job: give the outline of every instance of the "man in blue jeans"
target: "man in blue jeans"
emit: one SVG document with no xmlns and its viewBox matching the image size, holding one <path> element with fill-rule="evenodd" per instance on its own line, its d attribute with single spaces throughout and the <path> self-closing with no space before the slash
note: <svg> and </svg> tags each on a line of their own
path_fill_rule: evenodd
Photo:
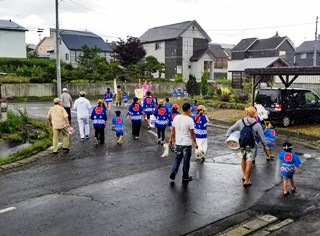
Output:
<svg viewBox="0 0 320 236">
<path fill-rule="evenodd" d="M 196 148 L 198 148 L 194 132 L 194 120 L 190 117 L 191 111 L 191 105 L 188 103 L 184 103 L 182 107 L 183 113 L 176 116 L 172 123 L 172 127 L 170 135 L 169 145 L 172 146 L 175 138 L 175 146 L 176 144 L 175 150 L 176 156 L 172 168 L 172 172 L 170 175 L 170 179 L 175 180 L 175 177 L 178 172 L 181 161 L 184 159 L 183 164 L 183 172 L 182 181 L 191 181 L 193 176 L 189 176 L 190 162 L 191 153 L 192 147 L 193 142 Z"/>
</svg>

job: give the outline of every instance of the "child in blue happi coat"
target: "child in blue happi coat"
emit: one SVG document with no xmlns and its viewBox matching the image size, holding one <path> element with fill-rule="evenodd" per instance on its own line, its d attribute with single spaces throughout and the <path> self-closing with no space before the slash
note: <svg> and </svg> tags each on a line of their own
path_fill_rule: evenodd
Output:
<svg viewBox="0 0 320 236">
<path fill-rule="evenodd" d="M 104 131 L 106 124 L 107 118 L 107 114 L 106 110 L 103 105 L 104 105 L 104 101 L 101 99 L 99 99 L 98 102 L 98 106 L 94 107 L 91 114 L 90 119 L 93 120 L 93 124 L 95 132 L 95 137 L 97 142 L 101 144 L 103 144 L 105 140 L 105 135 Z"/>
<path fill-rule="evenodd" d="M 172 108 L 173 104 L 171 103 L 169 98 L 166 98 L 166 103 L 165 101 L 164 107 L 167 109 L 168 113 L 171 113 Z"/>
<path fill-rule="evenodd" d="M 295 172 L 300 173 L 300 168 L 301 162 L 298 156 L 293 152 L 292 151 L 292 144 L 289 142 L 284 142 L 282 146 L 283 146 L 283 151 L 280 152 L 278 156 L 281 162 L 281 166 L 280 171 L 281 169 L 281 174 L 283 177 L 283 196 L 286 196 L 290 194 L 287 190 L 288 180 L 290 180 L 291 190 L 292 194 L 296 191 L 296 187 L 294 181 L 293 174 L 294 176 Z"/>
<path fill-rule="evenodd" d="M 194 100 L 194 102 L 192 106 L 191 107 L 192 118 L 198 111 L 198 105 L 197 100 Z"/>
<path fill-rule="evenodd" d="M 156 117 L 156 121 L 155 125 L 157 129 L 158 140 L 158 144 L 164 144 L 165 140 L 165 130 L 168 124 L 168 116 L 169 114 L 167 110 L 164 106 L 164 102 L 163 99 L 159 99 L 158 103 L 158 107 L 156 108 L 154 112 L 154 116 Z"/>
<path fill-rule="evenodd" d="M 128 102 L 129 97 L 127 93 L 125 91 L 122 97 L 123 101 L 123 102 L 125 105 L 126 107 Z"/>
<path fill-rule="evenodd" d="M 207 150 L 207 127 L 209 123 L 209 121 L 208 117 L 204 114 L 206 110 L 206 106 L 200 105 L 197 110 L 197 113 L 193 116 L 195 127 L 194 131 L 198 147 L 199 148 L 195 150 L 197 158 L 201 160 L 202 162 L 206 160 L 204 156 Z"/>
<path fill-rule="evenodd" d="M 122 131 L 124 130 L 123 125 L 123 119 L 121 115 L 121 111 L 117 110 L 118 111 L 115 111 L 116 116 L 112 119 L 112 123 L 113 125 L 112 129 L 116 132 L 116 137 L 117 137 L 116 141 L 118 145 L 122 144 L 122 140 L 124 132 Z"/>
<path fill-rule="evenodd" d="M 113 98 L 113 94 L 110 90 L 110 88 L 107 88 L 107 90 L 105 94 L 104 95 L 104 100 L 106 103 L 106 107 L 107 111 L 110 111 L 111 109 Z"/>
<path fill-rule="evenodd" d="M 266 124 L 266 129 L 264 130 L 264 134 L 266 142 L 266 151 L 268 155 L 267 160 L 271 159 L 272 160 L 274 159 L 274 155 L 273 154 L 272 149 L 275 145 L 276 133 L 271 123 L 271 122 L 268 121 L 264 123 Z"/>
</svg>

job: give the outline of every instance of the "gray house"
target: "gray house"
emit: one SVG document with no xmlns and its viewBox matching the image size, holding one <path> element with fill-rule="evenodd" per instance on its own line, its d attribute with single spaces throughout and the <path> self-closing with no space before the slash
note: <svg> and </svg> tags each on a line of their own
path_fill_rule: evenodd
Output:
<svg viewBox="0 0 320 236">
<path fill-rule="evenodd" d="M 60 39 L 60 56 L 61 60 L 76 66 L 80 55 L 83 54 L 81 50 L 82 46 L 86 45 L 90 48 L 96 47 L 102 50 L 101 51 L 100 56 L 104 58 L 110 63 L 111 55 L 113 51 L 107 43 L 99 36 L 91 32 L 84 31 L 64 30 L 59 30 Z M 55 46 L 55 29 L 50 29 L 50 36 L 53 37 L 53 42 Z M 51 58 L 55 58 L 54 49 L 51 53 Z"/>
<path fill-rule="evenodd" d="M 279 57 L 283 60 L 290 65 L 293 65 L 294 59 L 295 48 L 288 37 L 283 37 L 275 36 L 270 38 L 265 39 L 251 38 L 244 39 L 239 42 L 231 51 L 231 60 L 241 60 L 249 58 L 256 58 L 275 57 Z"/>
<path fill-rule="evenodd" d="M 0 57 L 11 58 L 25 58 L 27 57 L 26 48 L 26 43 L 25 32 L 28 31 L 28 30 L 16 23 L 10 20 L 0 20 Z"/>
<path fill-rule="evenodd" d="M 294 64 L 297 66 L 313 66 L 314 56 L 315 45 L 315 41 L 305 41 L 296 49 L 294 57 Z M 317 41 L 317 47 L 316 66 L 320 66 L 320 42 L 318 39 Z"/>
<path fill-rule="evenodd" d="M 146 52 L 146 56 L 154 56 L 160 62 L 165 63 L 165 78 L 172 78 L 177 74 L 181 74 L 184 79 L 189 79 L 189 74 L 193 74 L 198 79 L 200 79 L 203 72 L 207 70 L 209 73 L 210 78 L 213 78 L 213 65 L 215 61 L 214 55 L 212 53 L 208 48 L 208 44 L 211 40 L 207 34 L 195 20 L 193 21 L 189 21 L 168 25 L 152 28 L 148 30 L 139 38 Z"/>
</svg>

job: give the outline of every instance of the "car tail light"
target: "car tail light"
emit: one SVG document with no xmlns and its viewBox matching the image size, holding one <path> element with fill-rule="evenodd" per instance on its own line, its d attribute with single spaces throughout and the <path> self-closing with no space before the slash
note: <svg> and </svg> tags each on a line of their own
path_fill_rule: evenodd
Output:
<svg viewBox="0 0 320 236">
<path fill-rule="evenodd" d="M 280 104 L 276 104 L 275 107 L 276 112 L 277 111 L 281 111 L 282 107 L 282 105 Z"/>
</svg>

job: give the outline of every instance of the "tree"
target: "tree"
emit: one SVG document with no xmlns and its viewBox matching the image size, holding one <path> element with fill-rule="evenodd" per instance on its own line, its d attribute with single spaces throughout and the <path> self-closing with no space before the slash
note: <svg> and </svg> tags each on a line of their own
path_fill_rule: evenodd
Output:
<svg viewBox="0 0 320 236">
<path fill-rule="evenodd" d="M 201 82 L 201 93 L 204 98 L 208 93 L 209 92 L 208 77 L 209 75 L 207 71 L 205 70 L 203 74 L 202 73 Z"/>
<path fill-rule="evenodd" d="M 79 69 L 83 70 L 85 74 L 85 78 L 83 79 L 87 79 L 90 81 L 89 82 L 98 80 L 102 79 L 102 76 L 98 76 L 104 74 L 106 70 L 106 68 L 105 64 L 107 64 L 107 62 L 105 58 L 100 57 L 99 53 L 102 51 L 101 49 L 96 47 L 90 48 L 86 45 L 83 45 L 81 49 L 82 53 L 79 57 L 79 62 L 78 60 L 79 65 Z"/>
<path fill-rule="evenodd" d="M 35 52 L 37 51 L 30 46 L 32 45 L 27 45 L 26 48 L 27 54 L 27 58 L 37 58 L 38 56 L 39 55 Z"/>
<path fill-rule="evenodd" d="M 200 93 L 200 88 L 198 83 L 195 77 L 196 76 L 194 76 L 190 74 L 189 77 L 189 79 L 186 85 L 188 93 L 188 95 L 189 93 L 192 99 L 195 95 L 199 95 Z"/>
<path fill-rule="evenodd" d="M 143 69 L 149 76 L 150 74 L 158 72 L 159 74 L 159 78 L 161 78 L 161 74 L 162 74 L 165 68 L 165 67 L 164 63 L 160 63 L 154 56 L 147 56 L 145 59 L 145 64 L 143 65 Z"/>
<path fill-rule="evenodd" d="M 146 53 L 139 39 L 135 37 L 129 36 L 128 36 L 126 42 L 121 39 L 117 43 L 116 49 L 114 50 L 116 54 L 116 57 L 120 62 L 122 66 L 126 67 L 131 64 L 136 65 L 146 54 Z"/>
</svg>

